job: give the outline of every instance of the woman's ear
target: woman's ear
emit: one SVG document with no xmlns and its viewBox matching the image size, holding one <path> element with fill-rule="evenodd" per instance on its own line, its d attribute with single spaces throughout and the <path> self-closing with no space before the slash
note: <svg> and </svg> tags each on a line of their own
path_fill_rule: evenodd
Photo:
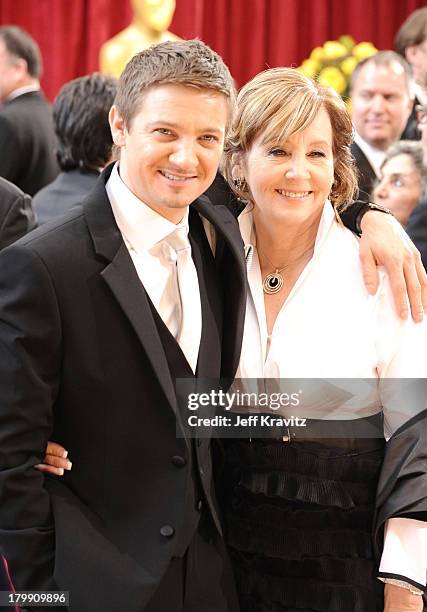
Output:
<svg viewBox="0 0 427 612">
<path fill-rule="evenodd" d="M 244 175 L 242 159 L 242 153 L 238 152 L 234 152 L 231 157 L 232 177 L 233 180 L 238 179 L 244 180 Z"/>
</svg>

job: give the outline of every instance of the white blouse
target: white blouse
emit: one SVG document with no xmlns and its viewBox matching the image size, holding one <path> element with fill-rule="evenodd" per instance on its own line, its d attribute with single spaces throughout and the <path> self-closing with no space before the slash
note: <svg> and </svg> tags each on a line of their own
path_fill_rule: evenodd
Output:
<svg viewBox="0 0 427 612">
<path fill-rule="evenodd" d="M 257 254 L 252 212 L 244 210 L 239 219 L 239 225 L 246 248 L 249 289 L 242 351 L 237 378 L 323 378 L 378 379 L 378 385 L 370 385 L 370 396 L 364 398 L 363 406 L 350 405 L 348 419 L 366 416 L 384 410 L 386 439 L 405 421 L 414 414 L 415 407 L 409 404 L 407 414 L 396 411 L 394 403 L 381 393 L 381 380 L 393 378 L 427 378 L 427 319 L 422 323 L 414 323 L 412 319 L 402 320 L 396 314 L 389 280 L 384 271 L 380 271 L 380 285 L 375 296 L 369 295 L 365 287 L 360 264 L 358 239 L 337 221 L 331 203 L 325 202 L 312 257 L 295 284 L 276 318 L 267 353 L 268 337 L 260 267 Z M 426 585 L 427 551 L 427 525 L 423 522 L 410 519 L 389 519 L 387 526 L 380 572 L 405 576 L 422 585 Z M 326 416 L 315 412 L 301 416 L 311 418 Z M 333 411 L 326 418 L 342 418 L 342 414 L 334 417 Z M 337 405 L 343 406 L 342 397 L 337 397 Z M 420 405 L 417 412 L 427 407 Z"/>
</svg>

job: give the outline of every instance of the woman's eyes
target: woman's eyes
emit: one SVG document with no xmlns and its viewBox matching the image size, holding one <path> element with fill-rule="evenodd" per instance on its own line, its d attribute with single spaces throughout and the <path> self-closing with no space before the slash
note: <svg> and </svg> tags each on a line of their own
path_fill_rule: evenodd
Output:
<svg viewBox="0 0 427 612">
<path fill-rule="evenodd" d="M 401 178 L 397 177 L 392 179 L 391 184 L 396 187 L 400 188 L 404 186 L 404 182 Z"/>
<path fill-rule="evenodd" d="M 268 153 L 269 155 L 278 157 L 291 155 L 289 152 L 281 148 L 276 147 L 269 150 Z M 318 150 L 308 151 L 307 156 L 315 158 L 322 158 L 326 157 L 326 153 L 324 151 Z"/>
</svg>

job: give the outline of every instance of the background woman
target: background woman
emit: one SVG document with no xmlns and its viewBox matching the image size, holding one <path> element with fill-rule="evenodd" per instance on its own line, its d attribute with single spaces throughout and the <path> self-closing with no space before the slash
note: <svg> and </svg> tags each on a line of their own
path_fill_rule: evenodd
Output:
<svg viewBox="0 0 427 612">
<path fill-rule="evenodd" d="M 413 210 L 426 196 L 427 168 L 423 160 L 423 150 L 420 142 L 408 141 L 399 141 L 389 148 L 381 167 L 381 180 L 375 188 L 373 194 L 373 201 L 391 210 L 399 222 L 405 227 Z"/>
</svg>

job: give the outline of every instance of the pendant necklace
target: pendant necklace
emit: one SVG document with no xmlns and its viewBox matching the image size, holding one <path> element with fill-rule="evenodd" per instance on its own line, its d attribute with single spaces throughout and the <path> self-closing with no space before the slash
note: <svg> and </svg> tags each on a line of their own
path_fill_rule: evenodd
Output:
<svg viewBox="0 0 427 612">
<path fill-rule="evenodd" d="M 264 293 L 269 294 L 269 295 L 278 293 L 282 289 L 284 285 L 284 279 L 281 273 L 287 268 L 301 260 L 308 252 L 313 251 L 314 247 L 312 246 L 302 253 L 298 258 L 282 267 L 283 268 L 275 268 L 275 270 L 264 277 L 262 284 Z M 273 267 L 273 265 L 266 255 L 264 253 L 264 256 L 268 263 Z"/>
</svg>

